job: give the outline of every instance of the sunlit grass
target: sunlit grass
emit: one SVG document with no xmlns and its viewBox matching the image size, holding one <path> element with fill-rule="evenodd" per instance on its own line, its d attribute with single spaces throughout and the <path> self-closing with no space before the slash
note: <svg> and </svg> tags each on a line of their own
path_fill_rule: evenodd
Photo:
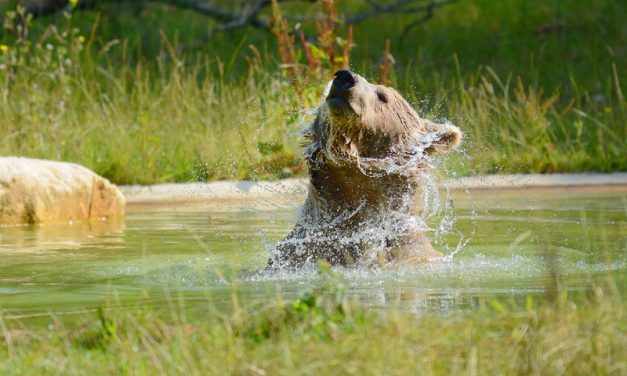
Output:
<svg viewBox="0 0 627 376">
<path fill-rule="evenodd" d="M 288 177 L 302 170 L 299 154 L 300 129 L 308 106 L 297 100 L 289 86 L 277 76 L 263 73 L 253 73 L 237 82 L 224 84 L 209 75 L 201 75 L 201 69 L 174 68 L 158 77 L 153 77 L 139 65 L 135 70 L 118 72 L 99 67 L 48 77 L 43 73 L 35 80 L 27 70 L 16 72 L 16 77 L 5 76 L 0 91 L 0 154 L 70 161 L 83 164 L 119 184 L 227 179 Z M 470 159 L 459 162 L 455 168 L 460 173 L 494 173 L 626 170 L 624 98 L 616 98 L 621 89 L 617 77 L 614 93 L 607 94 L 614 102 L 599 110 L 585 110 L 573 101 L 566 106 L 560 105 L 556 95 L 546 95 L 515 78 L 503 80 L 488 69 L 484 73 L 462 79 L 452 87 L 442 86 L 437 94 L 438 102 L 422 110 L 423 116 L 455 122 L 466 134 L 466 152 Z M 420 103 L 415 93 L 405 92 L 411 102 Z"/>
<path fill-rule="evenodd" d="M 117 74 L 100 68 L 89 73 L 106 76 L 105 82 L 79 73 L 50 79 L 6 81 L 0 107 L 0 131 L 4 136 L 0 142 L 0 154 L 18 155 L 77 162 L 85 165 L 118 183 L 140 183 L 252 177 L 262 156 L 257 145 L 267 143 L 294 146 L 298 137 L 289 137 L 296 129 L 286 121 L 293 105 L 275 94 L 268 98 L 262 98 L 252 93 L 268 91 L 251 79 L 237 85 L 225 87 L 209 79 L 199 81 L 193 72 L 181 74 L 176 70 L 159 79 L 153 79 L 139 67 L 136 71 Z M 286 161 L 286 167 L 293 163 L 285 150 L 278 150 Z"/>
<path fill-rule="evenodd" d="M 419 316 L 392 308 L 383 312 L 370 310 L 345 297 L 336 282 L 325 289 L 313 291 L 294 301 L 276 301 L 243 309 L 237 303 L 227 315 L 211 310 L 199 315 L 188 313 L 184 305 L 174 299 L 167 314 L 150 308 L 109 307 L 69 321 L 50 312 L 47 327 L 24 325 L 24 320 L 0 318 L 0 373 L 5 374 L 83 374 L 88 371 L 104 374 L 286 374 L 471 374 L 525 374 L 620 375 L 627 371 L 624 300 L 611 278 L 582 292 L 570 294 L 560 292 L 528 298 L 522 304 L 500 299 L 476 298 L 476 308 L 472 312 L 454 311 L 447 317 L 429 313 Z"/>
<path fill-rule="evenodd" d="M 103 8 L 103 16 L 90 12 L 33 23 L 28 37 L 11 39 L 9 32 L 1 36 L 0 61 L 0 155 L 15 155 L 78 162 L 119 184 L 228 179 L 283 178 L 303 173 L 298 131 L 307 119 L 306 111 L 315 105 L 324 82 L 306 89 L 302 100 L 297 98 L 287 80 L 279 74 L 272 37 L 253 34 L 220 35 L 210 40 L 209 49 L 189 53 L 177 37 L 165 32 L 176 24 L 188 39 L 200 33 L 195 15 L 179 15 L 160 32 L 133 27 L 122 37 L 106 15 L 124 12 L 123 8 Z M 448 165 L 453 173 L 487 173 L 608 171 L 627 170 L 625 147 L 627 117 L 625 113 L 623 48 L 618 42 L 626 30 L 615 16 L 623 6 L 614 0 L 598 7 L 591 0 L 558 12 L 564 19 L 566 31 L 555 30 L 545 35 L 536 34 L 539 26 L 551 25 L 555 10 L 546 6 L 531 9 L 517 0 L 510 0 L 491 7 L 461 2 L 441 10 L 434 19 L 410 35 L 434 54 L 431 64 L 423 48 L 415 52 L 407 40 L 392 42 L 392 53 L 400 59 L 391 76 L 392 82 L 426 117 L 454 122 L 467 134 L 463 155 L 451 155 Z M 365 27 L 355 29 L 356 46 L 353 50 L 352 67 L 372 80 L 382 36 Z M 380 28 L 398 34 L 403 24 L 383 17 Z M 168 9 L 154 6 L 144 16 L 158 23 Z M 580 43 L 597 45 L 602 40 L 608 53 L 598 54 Z M 496 56 L 487 47 L 471 48 L 466 41 L 499 46 Z M 443 28 L 451 32 L 443 43 L 436 43 Z M 609 31 L 591 27 L 603 19 Z M 194 24 L 182 24 L 185 17 L 196 20 Z M 137 43 L 149 39 L 150 49 Z M 504 14 L 511 23 L 502 25 Z"/>
</svg>

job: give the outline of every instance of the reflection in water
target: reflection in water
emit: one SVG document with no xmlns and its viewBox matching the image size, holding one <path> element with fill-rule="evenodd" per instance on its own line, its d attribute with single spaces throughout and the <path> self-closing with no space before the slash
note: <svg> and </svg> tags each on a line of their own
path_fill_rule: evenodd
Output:
<svg viewBox="0 0 627 376">
<path fill-rule="evenodd" d="M 291 209 L 240 211 L 212 211 L 202 207 L 164 207 L 147 210 L 130 210 L 124 222 L 96 222 L 88 224 L 0 227 L 0 308 L 15 316 L 50 310 L 82 311 L 113 301 L 123 304 L 144 304 L 167 307 L 166 301 L 173 296 L 184 297 L 188 309 L 204 310 L 210 305 L 229 309 L 234 289 L 242 302 L 252 303 L 276 298 L 278 291 L 288 299 L 324 282 L 314 268 L 288 271 L 269 271 L 263 269 L 268 258 L 267 247 L 281 238 L 291 229 L 297 208 L 295 203 Z M 398 265 L 372 269 L 335 269 L 348 285 L 347 293 L 367 305 L 378 308 L 396 306 L 418 313 L 428 310 L 447 314 L 458 309 L 470 308 L 495 295 L 523 296 L 543 292 L 547 279 L 546 254 L 552 255 L 565 284 L 571 288 L 586 287 L 590 280 L 613 270 L 615 275 L 625 275 L 627 255 L 625 209 L 627 200 L 624 191 L 533 191 L 453 193 L 455 207 L 454 230 L 437 231 L 449 209 L 425 219 L 434 230 L 430 235 L 437 248 L 455 256 L 443 262 L 413 266 Z"/>
<path fill-rule="evenodd" d="M 45 251 L 60 251 L 92 247 L 103 249 L 109 249 L 122 246 L 125 223 L 123 219 L 110 219 L 108 220 L 97 220 L 85 222 L 76 222 L 68 224 L 44 224 L 0 227 L 0 255 L 8 255 L 14 253 L 41 253 Z"/>
</svg>

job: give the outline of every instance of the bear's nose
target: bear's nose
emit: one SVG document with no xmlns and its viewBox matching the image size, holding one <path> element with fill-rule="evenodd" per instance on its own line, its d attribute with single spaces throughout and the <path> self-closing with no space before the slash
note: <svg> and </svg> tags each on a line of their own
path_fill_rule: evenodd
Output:
<svg viewBox="0 0 627 376">
<path fill-rule="evenodd" d="M 333 81 L 333 86 L 339 89 L 346 90 L 352 87 L 356 84 L 357 79 L 356 75 L 352 72 L 348 70 L 340 70 L 335 73 L 335 77 Z"/>
</svg>

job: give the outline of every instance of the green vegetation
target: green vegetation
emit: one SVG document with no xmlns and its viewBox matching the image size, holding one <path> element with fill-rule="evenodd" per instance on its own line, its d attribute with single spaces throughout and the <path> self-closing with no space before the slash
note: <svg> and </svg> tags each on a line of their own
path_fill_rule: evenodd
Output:
<svg viewBox="0 0 627 376">
<path fill-rule="evenodd" d="M 149 308 L 112 307 L 85 314 L 72 321 L 50 313 L 48 327 L 25 326 L 22 320 L 8 320 L 0 316 L 0 371 L 3 375 L 24 374 L 56 374 L 77 375 L 92 370 L 102 374 L 243 374 L 247 375 L 342 374 L 444 374 L 448 375 L 519 374 L 620 375 L 627 371 L 624 300 L 611 279 L 586 291 L 568 295 L 555 290 L 542 299 L 530 296 L 521 304 L 513 301 L 476 299 L 477 309 L 471 313 L 457 312 L 446 318 L 428 313 L 420 317 L 395 309 L 379 313 L 363 308 L 343 295 L 341 285 L 337 281 L 290 302 L 277 301 L 263 306 L 241 309 L 234 294 L 234 310 L 227 315 L 214 311 L 192 316 L 181 303 L 171 302 L 168 315 Z"/>
<path fill-rule="evenodd" d="M 619 259 L 616 275 L 578 275 L 571 289 L 561 286 L 557 271 L 550 271 L 545 294 L 497 298 L 475 295 L 468 306 L 456 306 L 445 314 L 421 310 L 420 316 L 397 307 L 376 310 L 348 298 L 341 279 L 321 267 L 326 284 L 293 300 L 277 299 L 261 305 L 242 301 L 234 284 L 231 309 L 224 313 L 210 303 L 212 288 L 195 286 L 207 293 L 207 304 L 181 296 L 162 302 L 159 297 L 172 295 L 167 282 L 161 286 L 168 291 L 157 298 L 142 290 L 146 300 L 116 302 L 116 292 L 106 296 L 114 301 L 95 311 L 79 300 L 80 312 L 51 311 L 43 317 L 29 311 L 0 311 L 0 375 L 85 374 L 87 369 L 100 374 L 446 374 L 536 374 L 622 375 L 627 373 L 624 263 Z M 272 34 L 246 28 L 207 36 L 211 23 L 201 15 L 157 5 L 144 6 L 125 2 L 26 22 L 14 13 L 4 19 L 8 30 L 0 34 L 0 155 L 16 155 L 79 162 L 119 184 L 228 179 L 275 179 L 303 174 L 298 134 L 330 73 L 309 77 L 304 88 L 295 88 L 281 67 L 279 48 Z M 625 81 L 627 74 L 627 2 L 619 0 L 530 2 L 526 0 L 463 0 L 436 11 L 433 18 L 401 37 L 410 16 L 380 17 L 355 26 L 350 67 L 376 81 L 386 38 L 390 38 L 394 63 L 387 77 L 426 117 L 439 120 L 450 119 L 468 134 L 463 153 L 446 156 L 447 172 L 462 174 L 489 173 L 627 170 Z M 508 215 L 528 227 L 512 226 L 470 249 L 490 253 L 508 245 L 507 258 L 526 237 L 564 238 L 566 259 L 548 253 L 541 263 L 554 267 L 607 253 L 607 267 L 625 244 L 618 234 L 624 225 L 617 211 L 606 215 L 607 204 L 599 203 L 599 214 L 588 224 L 585 211 L 573 200 L 557 217 L 578 225 L 563 231 L 552 221 L 534 219 L 523 212 Z M 98 293 L 78 286 L 101 282 L 102 275 L 88 278 L 72 269 L 42 279 L 47 286 L 62 286 L 59 291 Z M 151 245 L 128 231 L 122 235 L 136 248 L 101 253 L 126 262 Z M 205 238 L 226 253 L 236 247 L 230 232 Z M 19 259 L 11 258 L 9 281 L 26 284 Z M 505 216 L 498 214 L 482 223 L 484 232 L 504 226 Z M 589 235 L 594 224 L 618 226 L 608 234 Z M 194 219 L 204 229 L 212 216 Z M 303 28 L 312 36 L 316 26 L 304 22 Z M 262 217 L 244 223 L 248 228 L 267 219 Z M 56 280 L 57 276 L 82 281 L 74 284 Z M 295 60 L 307 63 L 298 45 Z M 48 274 L 44 267 L 32 269 L 35 276 Z M 341 3 L 340 13 L 352 5 L 351 0 Z M 126 289 L 143 289 L 142 285 L 129 284 Z M 285 14 L 300 10 L 286 5 Z M 170 247 L 160 234 L 154 238 Z M 538 288 L 534 281 L 523 288 Z M 0 294 L 13 295 L 11 287 Z"/>
<path fill-rule="evenodd" d="M 3 33 L 0 40 L 0 154 L 64 160 L 83 164 L 119 184 L 226 179 L 258 179 L 286 177 L 302 173 L 298 132 L 323 83 L 311 83 L 304 99 L 299 99 L 289 81 L 280 71 L 276 42 L 271 34 L 246 29 L 207 37 L 207 18 L 187 11 L 175 11 L 163 6 L 131 7 L 102 6 L 94 10 L 33 20 L 28 36 Z M 410 17 L 381 17 L 355 26 L 351 68 L 375 80 L 386 36 L 390 38 L 396 64 L 391 70 L 391 82 L 417 106 L 425 117 L 451 120 L 467 133 L 466 153 L 470 160 L 455 154 L 448 163 L 457 174 L 578 171 L 625 171 L 626 110 L 623 92 L 627 70 L 627 26 L 623 20 L 627 5 L 620 0 L 537 3 L 532 5 L 524 0 L 489 1 L 481 0 L 456 3 L 436 11 L 434 18 L 410 31 L 401 41 L 400 36 Z"/>
</svg>

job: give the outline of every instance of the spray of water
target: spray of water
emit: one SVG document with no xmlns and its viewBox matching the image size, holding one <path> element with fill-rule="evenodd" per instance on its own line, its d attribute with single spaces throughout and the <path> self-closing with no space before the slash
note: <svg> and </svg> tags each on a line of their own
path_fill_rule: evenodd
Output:
<svg viewBox="0 0 627 376">
<path fill-rule="evenodd" d="M 340 252 L 342 260 L 353 257 L 356 267 L 370 267 L 381 263 L 381 257 L 393 247 L 395 241 L 413 233 L 424 234 L 435 239 L 437 243 L 445 246 L 445 254 L 439 261 L 450 262 L 456 254 L 460 252 L 470 239 L 455 228 L 456 217 L 451 190 L 445 185 L 441 193 L 438 179 L 428 171 L 437 167 L 427 150 L 432 144 L 443 137 L 437 132 L 426 132 L 414 140 L 412 146 L 403 150 L 394 150 L 385 158 L 368 158 L 358 157 L 356 165 L 360 173 L 374 181 L 388 177 L 401 176 L 418 179 L 421 193 L 419 204 L 411 189 L 402 189 L 394 190 L 395 197 L 390 200 L 394 205 L 384 208 L 371 208 L 364 199 L 355 207 L 349 207 L 339 211 L 321 207 L 325 205 L 325 200 L 307 200 L 300 212 L 297 228 L 285 239 L 275 246 L 267 247 L 273 267 L 280 268 L 293 266 L 285 257 L 285 249 L 290 249 L 293 254 L 304 259 L 301 265 L 313 265 L 321 255 L 327 259 L 335 257 L 329 254 L 325 248 L 329 248 L 329 252 Z M 334 153 L 332 163 L 349 168 L 355 165 L 354 157 Z M 451 236 L 457 237 L 457 242 L 453 247 L 444 240 Z M 316 191 L 310 191 L 310 196 L 316 196 Z M 421 215 L 416 206 L 422 206 Z M 312 247 L 319 248 L 312 253 Z"/>
</svg>

